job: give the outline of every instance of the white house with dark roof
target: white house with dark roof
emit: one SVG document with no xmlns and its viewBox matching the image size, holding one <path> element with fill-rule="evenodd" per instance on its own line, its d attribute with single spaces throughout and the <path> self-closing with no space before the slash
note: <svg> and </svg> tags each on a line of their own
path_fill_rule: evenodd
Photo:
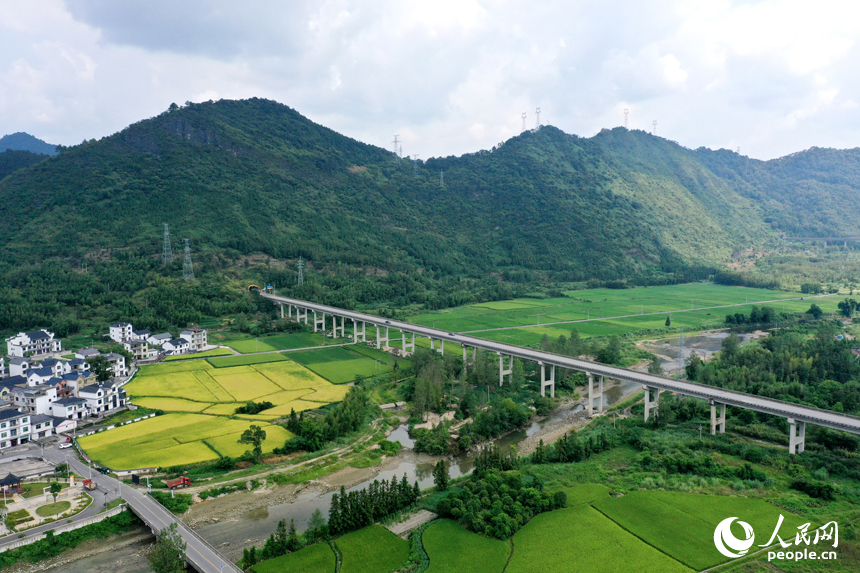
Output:
<svg viewBox="0 0 860 573">
<path fill-rule="evenodd" d="M 55 417 L 72 420 L 77 420 L 85 418 L 88 414 L 87 403 L 86 399 L 78 397 L 67 397 L 65 398 L 60 398 L 51 404 L 51 410 L 50 414 Z"/>
<path fill-rule="evenodd" d="M 123 377 L 128 376 L 129 371 L 126 362 L 125 356 L 115 353 L 110 353 L 102 355 L 107 359 L 113 370 L 115 377 Z"/>
<path fill-rule="evenodd" d="M 158 356 L 159 350 L 156 348 L 151 348 L 149 344 L 146 340 L 132 340 L 124 343 L 125 349 L 131 353 L 135 361 L 147 360 Z"/>
<path fill-rule="evenodd" d="M 83 387 L 78 390 L 78 397 L 86 400 L 88 412 L 92 415 L 100 414 L 123 406 L 127 403 L 127 396 L 125 391 L 112 383 L 109 382 L 101 384 L 93 384 Z"/>
<path fill-rule="evenodd" d="M 54 376 L 59 377 L 71 371 L 71 367 L 68 361 L 64 360 L 50 359 L 41 360 L 40 368 L 50 368 L 53 372 Z"/>
<path fill-rule="evenodd" d="M 22 332 L 16 335 L 6 339 L 7 347 L 7 355 L 15 357 L 24 357 L 28 355 L 35 356 L 56 352 L 60 352 L 62 349 L 61 339 L 54 339 L 54 334 L 46 330 L 42 330 L 26 333 Z"/>
<path fill-rule="evenodd" d="M 145 329 L 139 330 L 132 330 L 131 341 L 147 341 L 152 334 L 151 330 Z"/>
<path fill-rule="evenodd" d="M 31 426 L 30 437 L 31 440 L 43 439 L 52 436 L 54 428 L 52 416 L 43 414 L 32 415 L 30 422 Z"/>
<path fill-rule="evenodd" d="M 20 412 L 14 408 L 8 408 L 0 410 L 0 449 L 3 449 L 25 443 L 30 442 L 30 426 L 31 414 L 27 412 Z"/>
<path fill-rule="evenodd" d="M 166 342 L 161 346 L 166 355 L 176 355 L 188 353 L 190 350 L 190 343 L 185 338 L 177 338 Z"/>
<path fill-rule="evenodd" d="M 132 335 L 133 328 L 130 323 L 123 322 L 119 322 L 109 326 L 109 337 L 116 342 L 121 344 L 130 339 Z"/>
<path fill-rule="evenodd" d="M 44 383 L 55 376 L 52 369 L 48 368 L 30 368 L 25 376 L 28 381 L 28 386 L 33 387 Z"/>
<path fill-rule="evenodd" d="M 90 366 L 85 359 L 79 358 L 75 358 L 70 360 L 68 363 L 70 367 L 70 372 L 78 371 L 79 372 L 90 371 Z"/>
<path fill-rule="evenodd" d="M 173 336 L 169 333 L 160 333 L 153 335 L 149 336 L 147 340 L 150 345 L 155 346 L 161 347 L 164 343 L 169 341 L 173 339 Z"/>
<path fill-rule="evenodd" d="M 56 387 L 45 385 L 41 385 L 33 387 L 17 388 L 11 391 L 12 402 L 19 410 L 26 411 L 32 414 L 46 414 L 50 411 L 52 403 L 57 400 L 57 391 Z"/>
<path fill-rule="evenodd" d="M 91 347 L 86 347 L 88 348 L 83 348 L 76 351 L 75 356 L 76 359 L 80 359 L 85 361 L 86 359 L 101 355 L 100 351 L 96 349 Z"/>
<path fill-rule="evenodd" d="M 24 376 L 29 369 L 32 361 L 28 358 L 15 357 L 17 358 L 10 359 L 9 365 L 9 374 L 12 376 Z"/>
</svg>

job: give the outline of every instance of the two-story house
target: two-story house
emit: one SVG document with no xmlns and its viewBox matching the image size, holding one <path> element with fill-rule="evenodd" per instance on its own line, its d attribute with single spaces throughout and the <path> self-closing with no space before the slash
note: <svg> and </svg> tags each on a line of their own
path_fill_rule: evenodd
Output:
<svg viewBox="0 0 860 573">
<path fill-rule="evenodd" d="M 30 439 L 33 440 L 43 439 L 52 436 L 54 431 L 53 419 L 50 415 L 42 414 L 32 415 L 30 422 L 31 424 Z"/>
<path fill-rule="evenodd" d="M 12 337 L 6 339 L 7 347 L 7 355 L 15 357 L 35 356 L 62 351 L 61 339 L 54 339 L 54 334 L 44 329 L 42 330 L 26 333 L 22 332 Z"/>
<path fill-rule="evenodd" d="M 149 336 L 147 340 L 151 346 L 156 346 L 161 347 L 164 343 L 169 341 L 173 339 L 173 336 L 169 333 L 160 333 L 153 335 Z"/>
<path fill-rule="evenodd" d="M 152 334 L 151 330 L 145 329 L 139 330 L 133 330 L 131 338 L 132 341 L 147 341 Z"/>
<path fill-rule="evenodd" d="M 52 403 L 51 408 L 51 415 L 57 418 L 61 418 L 73 420 L 79 420 L 84 418 L 88 415 L 87 404 L 87 399 L 76 397 L 67 397 L 61 398 Z"/>
<path fill-rule="evenodd" d="M 18 357 L 10 359 L 9 364 L 9 374 L 12 376 L 25 376 L 31 365 L 31 360 L 28 358 L 21 357 Z"/>
<path fill-rule="evenodd" d="M 97 415 L 124 406 L 127 401 L 126 393 L 123 389 L 112 383 L 108 382 L 103 384 L 93 384 L 83 387 L 78 390 L 78 397 L 86 400 L 87 406 L 90 415 Z"/>
<path fill-rule="evenodd" d="M 25 412 L 20 412 L 14 408 L 0 409 L 0 449 L 6 448 L 29 442 L 31 413 Z"/>
<path fill-rule="evenodd" d="M 132 340 L 124 343 L 124 347 L 132 354 L 135 361 L 147 360 L 158 356 L 158 349 L 150 347 L 149 343 L 145 340 Z"/>
<path fill-rule="evenodd" d="M 166 355 L 176 355 L 188 353 L 190 349 L 190 344 L 185 338 L 177 338 L 166 342 L 161 346 Z"/>
<path fill-rule="evenodd" d="M 190 351 L 195 352 L 203 350 L 208 344 L 208 335 L 207 330 L 197 327 L 192 327 L 184 330 L 180 333 L 180 338 L 186 339 L 189 343 L 189 347 Z"/>
</svg>

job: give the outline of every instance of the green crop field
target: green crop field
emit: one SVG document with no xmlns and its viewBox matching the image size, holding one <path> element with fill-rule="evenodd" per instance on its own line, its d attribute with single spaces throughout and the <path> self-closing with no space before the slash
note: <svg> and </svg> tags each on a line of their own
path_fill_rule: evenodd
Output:
<svg viewBox="0 0 860 573">
<path fill-rule="evenodd" d="M 391 354 L 359 345 L 347 347 L 330 347 L 313 350 L 293 352 L 289 354 L 290 359 L 302 364 L 312 371 L 335 384 L 342 384 L 354 381 L 356 376 L 368 377 L 392 371 L 394 362 L 394 358 Z"/>
<path fill-rule="evenodd" d="M 321 346 L 325 343 L 325 339 L 322 334 L 316 333 L 297 332 L 293 333 L 264 337 L 255 339 L 235 340 L 224 342 L 225 345 L 243 354 L 279 350 L 289 350 L 297 348 L 305 348 Z"/>
<path fill-rule="evenodd" d="M 214 368 L 206 360 L 177 362 L 145 367 L 125 387 L 134 402 L 146 407 L 163 410 L 169 414 L 82 438 L 80 444 L 95 461 L 117 470 L 157 466 L 161 467 L 215 460 L 219 454 L 234 457 L 243 454 L 248 447 L 237 443 L 239 436 L 252 423 L 259 423 L 267 433 L 264 453 L 281 446 L 292 435 L 279 426 L 271 425 L 275 420 L 289 416 L 290 412 L 316 409 L 343 399 L 350 388 L 335 385 L 298 364 L 280 356 L 279 362 L 266 362 L 268 355 L 228 357 L 262 361 L 254 364 Z M 252 416 L 235 414 L 235 409 L 250 400 L 271 402 L 275 406 Z"/>
<path fill-rule="evenodd" d="M 648 329 L 663 329 L 667 315 L 672 315 L 672 326 L 690 328 L 722 321 L 727 313 L 749 313 L 752 304 L 761 306 L 764 301 L 779 312 L 805 312 L 813 302 L 826 311 L 835 311 L 840 298 L 836 295 L 825 297 L 810 297 L 798 293 L 700 283 L 625 289 L 594 289 L 566 292 L 564 298 L 544 299 L 521 299 L 483 303 L 433 312 L 411 317 L 410 322 L 455 332 L 478 331 L 506 327 L 530 327 L 483 333 L 479 335 L 489 339 L 519 344 L 536 344 L 545 333 L 552 338 L 568 334 L 573 326 L 584 336 L 601 336 Z M 570 324 L 546 326 L 547 322 L 586 321 Z M 715 308 L 724 305 L 742 305 L 733 307 Z"/>
<path fill-rule="evenodd" d="M 640 573 L 674 573 L 691 572 L 689 568 L 647 544 L 623 529 L 589 505 L 580 505 L 537 515 L 513 537 L 514 552 L 504 573 L 610 573 L 634 570 Z M 712 530 L 709 538 L 712 545 Z"/>
<path fill-rule="evenodd" d="M 306 366 L 312 364 L 350 360 L 359 358 L 359 356 L 346 347 L 335 346 L 311 350 L 296 351 L 289 354 L 289 359 Z"/>
<path fill-rule="evenodd" d="M 739 497 L 699 495 L 667 492 L 638 491 L 619 498 L 607 498 L 599 500 L 593 504 L 596 509 L 636 536 L 694 569 L 700 570 L 725 562 L 726 558 L 716 550 L 713 540 L 714 531 L 718 523 L 728 517 L 735 516 L 751 525 L 759 536 L 766 536 L 761 542 L 767 541 L 777 523 L 780 513 L 786 517 L 781 527 L 781 537 L 785 539 L 793 536 L 797 527 L 807 521 L 762 500 Z M 743 537 L 741 528 L 733 523 L 733 529 L 736 536 Z"/>
<path fill-rule="evenodd" d="M 586 483 L 588 484 L 580 484 L 563 490 L 568 496 L 567 507 L 571 507 L 577 505 L 589 503 L 605 498 L 609 498 L 610 492 L 609 488 L 600 484 Z"/>
<path fill-rule="evenodd" d="M 222 348 L 190 354 L 170 356 L 164 358 L 164 362 L 197 359 L 209 357 L 226 356 L 234 355 L 230 350 Z"/>
<path fill-rule="evenodd" d="M 209 363 L 217 368 L 221 368 L 247 365 L 263 363 L 284 361 L 289 359 L 279 353 L 245 356 L 232 356 L 206 359 Z"/>
<path fill-rule="evenodd" d="M 511 553 L 511 545 L 507 542 L 491 539 L 469 532 L 453 521 L 445 519 L 433 524 L 423 532 L 423 543 L 431 563 L 426 573 L 462 573 L 466 572 L 485 573 L 502 573 Z"/>
<path fill-rule="evenodd" d="M 254 573 L 333 573 L 335 569 L 335 556 L 328 544 L 324 543 L 319 543 L 300 550 L 294 553 L 289 554 L 254 565 L 251 569 Z"/>
<path fill-rule="evenodd" d="M 389 573 L 396 569 L 408 559 L 409 553 L 409 543 L 379 525 L 372 525 L 345 535 L 337 539 L 336 543 L 342 554 L 343 558 L 341 573 Z"/>
</svg>

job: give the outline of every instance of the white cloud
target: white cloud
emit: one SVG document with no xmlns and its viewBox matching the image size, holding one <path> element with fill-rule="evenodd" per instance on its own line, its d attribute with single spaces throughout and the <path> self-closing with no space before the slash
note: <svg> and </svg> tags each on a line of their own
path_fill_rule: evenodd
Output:
<svg viewBox="0 0 860 573">
<path fill-rule="evenodd" d="M 278 100 L 321 123 L 366 142 L 389 148 L 394 132 L 402 135 L 404 154 L 447 155 L 486 149 L 521 130 L 523 111 L 531 128 L 539 106 L 543 122 L 583 136 L 624 123 L 623 109 L 630 109 L 630 127 L 650 130 L 657 119 L 660 134 L 690 147 L 742 147 L 742 151 L 764 159 L 812 146 L 857 147 L 859 75 L 854 64 L 860 32 L 860 4 L 838 1 L 766 0 L 754 3 L 724 0 L 593 0 L 574 3 L 552 0 L 531 5 L 511 0 L 364 1 L 352 0 L 253 1 L 83 0 L 8 1 L 0 3 L 0 125 L 5 132 L 26 131 L 52 142 L 68 144 L 108 134 L 165 109 L 172 102 L 259 96 Z"/>
</svg>

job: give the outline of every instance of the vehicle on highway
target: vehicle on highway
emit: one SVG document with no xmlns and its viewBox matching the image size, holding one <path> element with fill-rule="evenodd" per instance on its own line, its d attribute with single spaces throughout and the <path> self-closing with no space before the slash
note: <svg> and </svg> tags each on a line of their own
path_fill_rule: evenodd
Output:
<svg viewBox="0 0 860 573">
<path fill-rule="evenodd" d="M 72 444 L 67 442 L 68 443 L 62 443 L 59 445 L 59 449 L 64 449 L 71 448 L 72 446 Z"/>
</svg>

